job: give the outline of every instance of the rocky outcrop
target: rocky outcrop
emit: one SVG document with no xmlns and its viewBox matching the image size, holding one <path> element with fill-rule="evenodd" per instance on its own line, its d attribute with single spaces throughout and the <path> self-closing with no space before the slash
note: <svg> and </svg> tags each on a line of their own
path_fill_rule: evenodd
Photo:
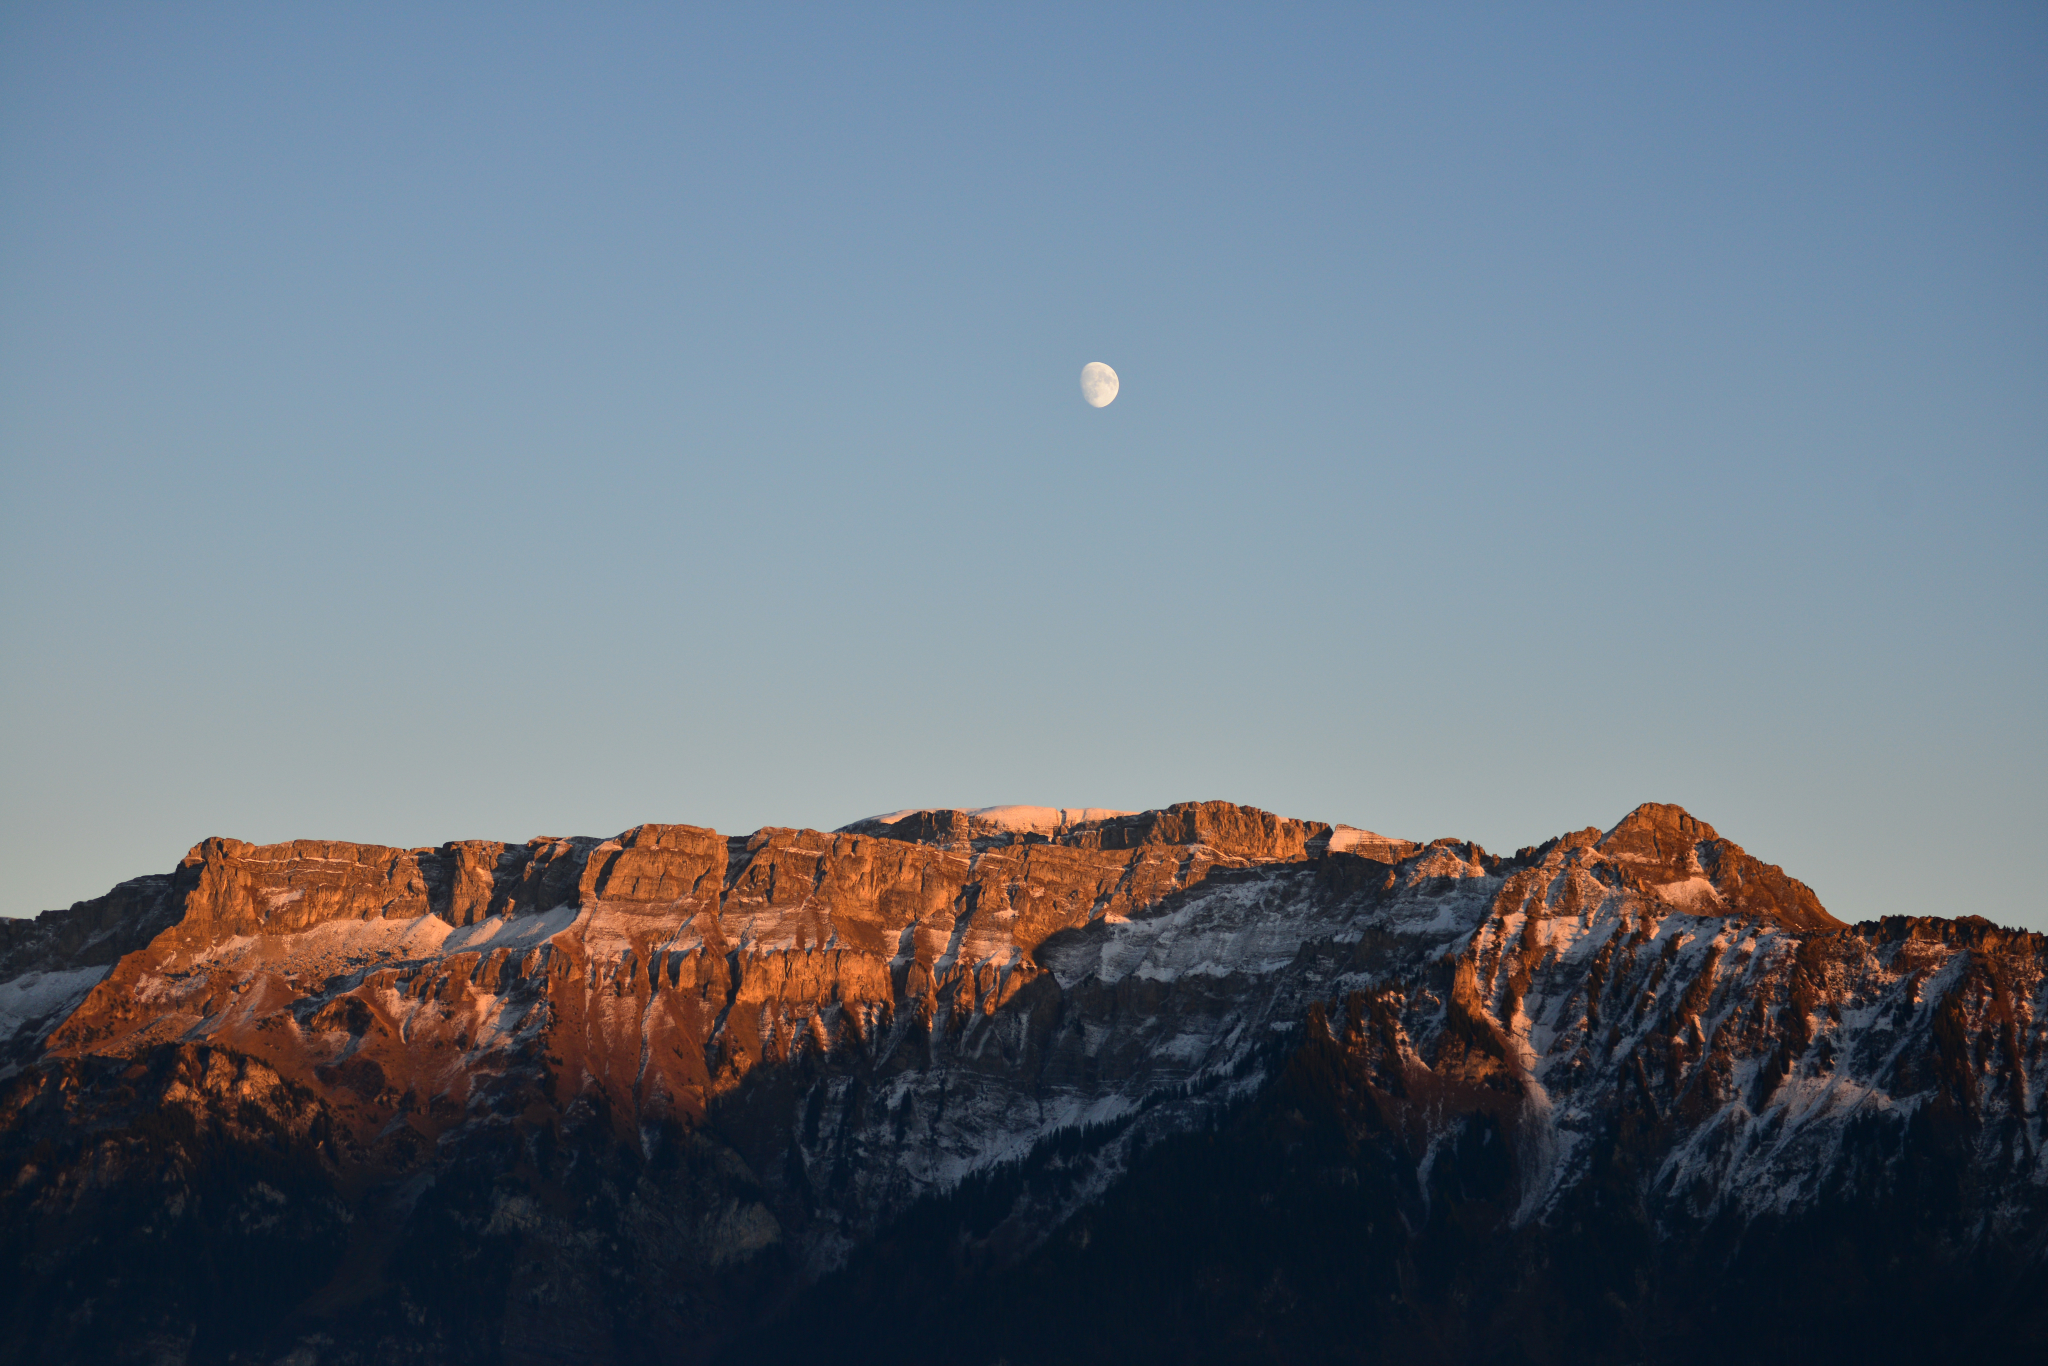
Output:
<svg viewBox="0 0 2048 1366">
<path fill-rule="evenodd" d="M 175 876 L 149 875 L 123 882 L 103 896 L 74 904 L 69 909 L 47 911 L 32 920 L 0 919 L 0 982 L 25 974 L 110 966 L 125 954 L 143 947 L 174 921 L 182 905 L 174 893 Z"/>
<path fill-rule="evenodd" d="M 1860 1295 L 1937 1284 L 2010 1299 L 2038 1281 L 2048 1223 L 2042 1121 L 2048 946 L 1973 920 L 1841 924 L 1801 884 L 1668 805 L 1502 857 L 1456 839 L 1422 845 L 1212 801 L 1084 819 L 921 810 L 835 832 L 642 825 L 615 837 L 397 850 L 321 842 L 201 844 L 172 875 L 116 889 L 129 914 L 75 908 L 13 946 L 11 989 L 58 1003 L 18 1030 L 0 1122 L 5 1247 L 18 1264 L 14 1361 L 155 1351 L 196 1361 L 307 1350 L 323 1360 L 760 1359 L 825 1348 L 804 1326 L 942 1321 L 959 1351 L 1016 1361 L 1089 1359 L 1091 1353 L 983 1310 L 1037 1285 L 1089 1304 L 1073 1265 L 1155 1297 L 1177 1294 L 1128 1270 L 1145 1221 L 1180 1228 L 1165 1191 L 1191 1181 L 1251 1229 L 1276 1209 L 1337 1239 L 1305 1262 L 1280 1245 L 1210 1246 L 1188 1230 L 1151 1260 L 1216 1287 L 1146 1359 L 1202 1359 L 1204 1345 L 1271 1340 L 1312 1356 L 1349 1296 L 1303 1282 L 1317 1264 L 1392 1290 L 1386 1306 L 1353 1315 L 1356 1354 L 1565 1355 L 1623 1361 L 1686 1338 L 1677 1288 L 1631 1280 L 1643 1266 L 1772 1281 L 1777 1253 L 1858 1219 Z M 197 1281 L 122 1327 L 79 1329 L 71 1311 L 145 1263 L 176 1287 L 195 1275 L 151 1249 L 215 1247 L 247 1203 L 226 1175 L 250 1145 L 296 1155 L 270 1186 L 306 1218 L 285 1228 L 304 1275 L 277 1280 L 258 1327 L 213 1325 Z M 157 1210 L 201 1168 L 217 1193 L 126 1236 L 108 1209 Z M 1476 1325 L 1464 1308 L 1491 1289 L 1508 1302 L 1565 1306 L 1537 1325 Z M 1583 1287 L 1540 1270 L 1589 1243 L 1619 1249 Z M 1122 1331 L 1042 1306 L 1038 1318 L 1107 1345 Z M 2037 1321 L 1988 1307 L 2008 1338 Z"/>
</svg>

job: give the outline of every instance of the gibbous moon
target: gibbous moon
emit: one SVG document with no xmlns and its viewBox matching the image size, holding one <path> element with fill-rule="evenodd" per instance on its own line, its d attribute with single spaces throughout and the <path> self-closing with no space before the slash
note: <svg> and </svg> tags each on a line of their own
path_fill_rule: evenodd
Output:
<svg viewBox="0 0 2048 1366">
<path fill-rule="evenodd" d="M 1115 371 L 1109 366 L 1100 362 L 1091 362 L 1083 367 L 1080 379 L 1081 390 L 1085 401 L 1091 406 L 1097 408 L 1105 407 L 1117 397 L 1120 387 L 1120 381 Z"/>
</svg>

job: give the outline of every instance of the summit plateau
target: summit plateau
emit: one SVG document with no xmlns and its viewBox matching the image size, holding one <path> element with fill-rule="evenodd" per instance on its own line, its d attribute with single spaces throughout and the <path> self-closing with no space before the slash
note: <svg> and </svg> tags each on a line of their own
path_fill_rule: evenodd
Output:
<svg viewBox="0 0 2048 1366">
<path fill-rule="evenodd" d="M 951 1360 L 985 1363 L 1878 1361 L 2048 1346 L 2048 995 L 2044 939 L 1963 914 L 1843 924 L 1801 883 L 1677 807 L 1658 805 L 1503 856 L 1454 838 L 1418 843 L 1215 801 L 1136 813 L 1070 808 L 899 811 L 832 831 L 641 825 L 614 837 L 455 842 L 427 849 L 206 839 L 177 866 L 0 933 L 0 1363 L 585 1363 Z"/>
</svg>

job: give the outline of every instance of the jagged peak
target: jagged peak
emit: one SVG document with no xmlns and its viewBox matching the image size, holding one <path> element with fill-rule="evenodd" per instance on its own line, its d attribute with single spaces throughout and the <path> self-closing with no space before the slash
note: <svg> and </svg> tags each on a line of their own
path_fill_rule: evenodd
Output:
<svg viewBox="0 0 2048 1366">
<path fill-rule="evenodd" d="M 1682 807 L 1674 804 L 1647 802 L 1636 807 L 1602 836 L 1596 847 L 1609 857 L 1647 857 L 1661 861 L 1679 850 L 1720 838 L 1712 826 L 1696 818 Z"/>
<path fill-rule="evenodd" d="M 1604 858 L 1626 869 L 1639 882 L 1690 909 L 1758 916 L 1801 930 L 1840 929 L 1845 923 L 1828 913 L 1812 890 L 1776 865 L 1763 863 L 1678 805 L 1644 802 L 1604 834 L 1593 847 Z"/>
</svg>

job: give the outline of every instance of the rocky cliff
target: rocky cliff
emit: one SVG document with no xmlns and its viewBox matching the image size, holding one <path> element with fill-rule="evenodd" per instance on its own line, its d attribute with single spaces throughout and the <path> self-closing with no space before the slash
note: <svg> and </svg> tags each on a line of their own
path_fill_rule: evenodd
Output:
<svg viewBox="0 0 2048 1366">
<path fill-rule="evenodd" d="M 1758 1319 L 1747 1355 L 1878 1360 L 1924 1341 L 2041 1346 L 2048 1263 L 2048 1161 L 2041 1154 L 2044 941 L 1966 917 L 1842 925 L 1798 882 L 1675 807 L 1655 806 L 1502 858 L 1455 839 L 1420 844 L 1210 801 L 1135 814 L 1031 808 L 900 812 L 832 832 L 642 825 L 617 837 L 397 848 L 204 841 L 174 870 L 0 933 L 2 1361 L 755 1361 L 817 1351 L 861 1361 L 935 1349 L 972 1360 L 1693 1360 L 1719 1353 L 1711 1329 L 1730 1315 Z"/>
</svg>

